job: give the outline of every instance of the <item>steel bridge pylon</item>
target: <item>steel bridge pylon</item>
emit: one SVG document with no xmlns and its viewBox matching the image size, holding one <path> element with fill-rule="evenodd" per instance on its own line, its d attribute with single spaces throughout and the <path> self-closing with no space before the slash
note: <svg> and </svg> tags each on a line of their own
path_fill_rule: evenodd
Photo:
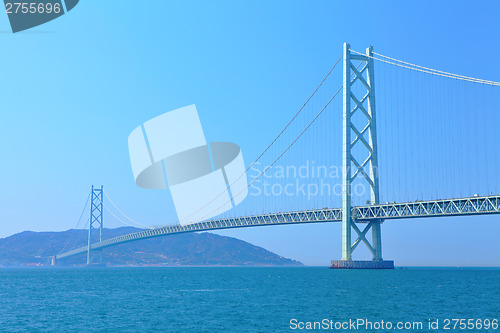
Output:
<svg viewBox="0 0 500 333">
<path fill-rule="evenodd" d="M 90 213 L 89 228 L 88 237 L 87 260 L 87 265 L 91 264 L 93 259 L 91 255 L 91 244 L 102 241 L 103 219 L 103 185 L 100 189 L 93 186 L 91 188 Z M 100 263 L 102 259 L 99 252 L 97 260 Z"/>
<path fill-rule="evenodd" d="M 379 204 L 379 184 L 377 138 L 376 123 L 375 92 L 373 50 L 372 46 L 366 49 L 366 55 L 352 54 L 348 43 L 344 43 L 343 50 L 343 168 L 342 191 L 342 260 L 332 261 L 332 268 L 393 268 L 393 261 L 383 261 L 382 256 L 381 227 L 382 220 L 371 220 L 361 231 L 352 215 L 352 183 L 356 178 L 361 177 L 361 181 L 370 187 L 370 205 Z M 373 261 L 352 261 L 352 253 L 362 241 L 373 254 Z M 357 233 L 357 239 L 352 244 L 351 233 L 352 229 Z M 372 238 L 371 244 L 366 238 L 367 233 L 371 228 Z M 361 113 L 362 122 L 352 117 L 357 113 Z M 359 82 L 360 89 L 352 90 L 353 86 Z M 355 66 L 352 61 L 359 61 L 359 65 Z M 360 151 L 366 153 L 367 157 L 361 156 Z"/>
</svg>

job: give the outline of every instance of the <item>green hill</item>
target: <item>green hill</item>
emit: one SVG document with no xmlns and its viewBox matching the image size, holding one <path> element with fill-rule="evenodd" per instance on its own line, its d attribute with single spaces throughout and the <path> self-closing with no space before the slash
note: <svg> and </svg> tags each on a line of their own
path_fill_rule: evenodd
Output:
<svg viewBox="0 0 500 333">
<path fill-rule="evenodd" d="M 208 233 L 187 233 L 136 241 L 103 249 L 101 255 L 102 263 L 112 266 L 151 266 L 155 265 L 168 266 L 208 265 L 223 266 L 302 266 L 301 262 L 282 257 L 265 249 L 235 238 Z M 62 232 L 37 232 L 25 231 L 0 240 L 0 266 L 43 266 L 48 265 L 50 257 L 61 252 L 84 246 L 87 242 L 87 230 L 69 230 Z M 141 230 L 136 228 L 125 227 L 114 229 L 103 229 L 103 240 Z M 85 263 L 86 255 L 80 255 L 60 260 L 57 265 L 81 265 Z"/>
</svg>

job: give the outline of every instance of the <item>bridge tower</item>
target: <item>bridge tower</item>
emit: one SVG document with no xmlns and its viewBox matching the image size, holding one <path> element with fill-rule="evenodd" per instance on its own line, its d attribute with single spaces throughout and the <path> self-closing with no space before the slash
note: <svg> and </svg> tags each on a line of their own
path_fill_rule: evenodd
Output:
<svg viewBox="0 0 500 333">
<path fill-rule="evenodd" d="M 102 241 L 103 219 L 103 187 L 99 188 L 95 188 L 92 185 L 91 192 L 90 214 L 89 227 L 88 239 L 87 260 L 87 265 L 92 263 L 91 250 L 91 245 L 95 242 Z M 101 261 L 100 251 L 97 259 L 100 264 Z"/>
<path fill-rule="evenodd" d="M 393 262 L 382 260 L 381 225 L 381 220 L 368 222 L 362 231 L 357 225 L 360 221 L 356 221 L 352 213 L 352 182 L 358 177 L 362 177 L 363 183 L 367 184 L 370 190 L 370 204 L 379 204 L 379 190 L 378 159 L 376 125 L 375 90 L 373 51 L 372 45 L 366 49 L 366 55 L 351 53 L 349 43 L 344 43 L 343 50 L 343 168 L 342 191 L 342 260 L 332 260 L 332 268 L 393 268 Z M 364 243 L 372 253 L 373 261 L 352 261 L 352 253 L 360 242 Z M 356 232 L 357 238 L 353 244 L 351 240 L 351 229 Z M 366 234 L 371 229 L 372 236 L 371 244 L 366 238 Z M 351 89 L 357 81 L 362 89 Z M 352 118 L 356 113 L 362 113 L 362 117 Z M 368 157 L 359 156 L 361 151 L 367 153 Z M 359 62 L 358 66 L 354 65 L 352 61 Z"/>
</svg>

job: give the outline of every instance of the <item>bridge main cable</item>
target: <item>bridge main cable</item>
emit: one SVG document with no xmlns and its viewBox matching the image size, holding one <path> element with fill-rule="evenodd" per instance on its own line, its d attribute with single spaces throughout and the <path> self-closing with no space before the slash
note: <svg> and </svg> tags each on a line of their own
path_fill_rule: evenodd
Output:
<svg viewBox="0 0 500 333">
<path fill-rule="evenodd" d="M 427 67 L 421 66 L 400 60 L 393 58 L 374 52 L 372 53 L 389 60 L 382 59 L 377 57 L 371 56 L 355 51 L 351 49 L 350 51 L 359 55 L 363 55 L 378 61 L 404 68 L 425 73 L 460 80 L 477 83 L 495 86 L 500 86 L 500 82 L 493 81 L 475 78 L 447 72 L 434 69 Z"/>
</svg>

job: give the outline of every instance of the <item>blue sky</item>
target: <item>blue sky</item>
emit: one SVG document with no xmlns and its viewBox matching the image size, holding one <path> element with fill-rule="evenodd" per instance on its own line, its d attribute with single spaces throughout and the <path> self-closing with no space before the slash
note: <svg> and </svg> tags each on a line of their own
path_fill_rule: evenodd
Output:
<svg viewBox="0 0 500 333">
<path fill-rule="evenodd" d="M 355 3 L 335 1 L 254 1 L 245 3 L 230 1 L 149 1 L 144 4 L 109 0 L 100 2 L 83 1 L 71 12 L 51 22 L 28 31 L 12 35 L 6 15 L 0 16 L 0 37 L 2 44 L 0 89 L 2 98 L 1 114 L 2 188 L 0 192 L 0 238 L 25 230 L 64 230 L 74 227 L 91 185 L 104 185 L 114 202 L 129 216 L 145 224 L 158 225 L 169 223 L 176 217 L 168 191 L 142 190 L 135 185 L 129 161 L 127 139 L 130 132 L 141 123 L 167 111 L 195 103 L 208 141 L 234 142 L 240 144 L 246 163 L 255 159 L 297 110 L 340 55 L 344 40 L 360 52 L 372 44 L 378 52 L 421 65 L 470 76 L 500 81 L 500 70 L 495 61 L 500 51 L 499 29 L 497 23 L 500 4 L 493 1 L 456 1 L 452 7 L 445 3 L 409 1 L 360 1 Z M 386 222 L 383 227 L 384 256 L 401 265 L 500 265 L 499 216 Z M 251 228 L 217 232 L 242 239 L 311 265 L 325 265 L 332 259 L 340 258 L 340 224 Z M 479 155 L 499 155 L 494 151 L 479 151 Z M 109 227 L 120 226 L 109 218 Z"/>
</svg>

